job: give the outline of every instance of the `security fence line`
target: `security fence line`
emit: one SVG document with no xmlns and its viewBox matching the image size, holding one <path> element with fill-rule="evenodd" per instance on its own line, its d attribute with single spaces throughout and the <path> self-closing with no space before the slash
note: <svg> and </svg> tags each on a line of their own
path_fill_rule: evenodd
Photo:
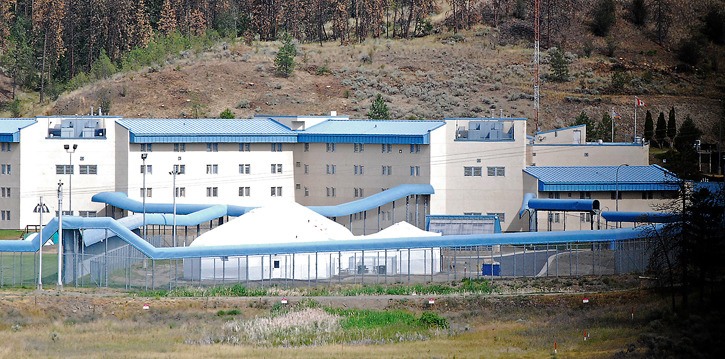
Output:
<svg viewBox="0 0 725 359">
<path fill-rule="evenodd" d="M 125 244 L 112 248 L 105 248 L 101 253 L 69 252 L 64 253 L 65 286 L 104 287 L 131 289 L 169 289 L 187 287 L 241 284 L 247 287 L 282 287 L 286 288 L 343 284 L 441 283 L 460 280 L 464 278 L 496 280 L 500 278 L 533 277 L 576 277 L 592 275 L 610 275 L 645 272 L 655 241 L 646 239 L 525 245 L 503 245 L 418 248 L 230 256 L 202 257 L 178 259 L 150 259 L 131 245 Z M 0 252 L 0 287 L 37 286 L 38 252 L 24 253 Z M 57 281 L 57 251 L 43 249 L 42 282 L 46 288 L 54 288 Z M 171 246 L 163 236 L 148 238 L 151 244 L 159 248 Z"/>
</svg>

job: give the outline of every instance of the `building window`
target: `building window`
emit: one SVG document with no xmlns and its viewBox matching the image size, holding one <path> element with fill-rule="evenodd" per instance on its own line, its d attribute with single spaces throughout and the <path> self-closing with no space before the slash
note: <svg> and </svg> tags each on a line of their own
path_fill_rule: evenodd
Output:
<svg viewBox="0 0 725 359">
<path fill-rule="evenodd" d="M 643 200 L 652 199 L 654 198 L 654 192 L 650 191 L 646 191 L 642 192 L 642 198 Z"/>
<path fill-rule="evenodd" d="M 143 198 L 144 196 L 144 191 L 146 194 L 146 198 L 148 198 L 152 197 L 152 188 L 141 188 L 140 191 L 140 197 Z"/>
<path fill-rule="evenodd" d="M 560 199 L 560 193 L 558 192 L 549 192 L 548 194 L 548 198 L 551 199 Z"/>
<path fill-rule="evenodd" d="M 153 144 L 140 144 L 140 151 L 143 152 L 152 152 L 153 150 Z"/>
<path fill-rule="evenodd" d="M 140 168 L 140 173 L 143 173 L 152 174 L 152 165 L 146 165 L 144 169 L 144 165 L 141 165 Z"/>
<path fill-rule="evenodd" d="M 278 197 L 282 196 L 282 187 L 278 186 L 276 187 L 270 187 L 270 193 L 272 197 Z"/>
<path fill-rule="evenodd" d="M 410 176 L 420 176 L 420 166 L 410 166 Z"/>
<path fill-rule="evenodd" d="M 335 152 L 336 144 L 334 143 L 327 143 L 326 146 L 326 152 Z"/>
<path fill-rule="evenodd" d="M 206 196 L 209 197 L 218 197 L 218 187 L 206 187 Z"/>
<path fill-rule="evenodd" d="M 382 151 L 380 152 L 385 153 L 391 153 L 392 151 L 392 144 L 383 144 L 381 145 Z"/>
<path fill-rule="evenodd" d="M 282 143 L 272 143 L 271 146 L 271 151 L 274 152 L 282 152 Z"/>
<path fill-rule="evenodd" d="M 207 152 L 218 152 L 218 143 L 207 143 Z"/>
<path fill-rule="evenodd" d="M 310 144 L 308 143 L 304 143 L 303 148 L 304 148 L 304 152 L 309 152 Z"/>
<path fill-rule="evenodd" d="M 580 213 L 580 221 L 583 222 L 591 222 L 591 213 Z"/>
<path fill-rule="evenodd" d="M 301 166 L 301 161 L 300 163 L 299 161 L 295 163 L 295 167 L 300 168 Z"/>
<path fill-rule="evenodd" d="M 239 167 L 239 173 L 242 174 L 250 174 L 251 170 L 251 165 L 249 164 L 240 164 Z"/>
<path fill-rule="evenodd" d="M 84 174 L 93 175 L 97 174 L 97 165 L 79 165 L 79 174 L 83 175 Z"/>
<path fill-rule="evenodd" d="M 246 186 L 242 187 L 239 187 L 239 196 L 242 197 L 249 197 L 250 195 L 250 187 Z"/>
<path fill-rule="evenodd" d="M 388 165 L 383 165 L 382 168 L 382 175 L 388 175 L 388 176 L 392 175 L 392 166 Z"/>
<path fill-rule="evenodd" d="M 73 166 L 69 165 L 56 165 L 56 174 L 72 174 L 74 173 L 73 168 Z M 2 165 L 2 173 L 5 174 L 5 166 L 7 165 Z"/>
<path fill-rule="evenodd" d="M 420 145 L 418 144 L 410 144 L 410 153 L 419 153 L 420 151 Z"/>
<path fill-rule="evenodd" d="M 487 167 L 487 175 L 490 176 L 505 176 L 505 167 Z"/>
<path fill-rule="evenodd" d="M 178 173 L 176 174 L 185 174 L 185 165 L 183 164 L 175 164 L 173 167 L 174 171 Z"/>
<path fill-rule="evenodd" d="M 218 174 L 218 165 L 216 164 L 207 164 L 206 167 L 206 174 Z"/>
<path fill-rule="evenodd" d="M 612 191 L 610 194 L 610 199 L 614 200 L 617 199 L 621 200 L 622 198 L 622 191 L 619 191 L 617 194 L 617 191 Z"/>
<path fill-rule="evenodd" d="M 185 143 L 175 143 L 174 146 L 174 152 L 185 152 Z"/>
<path fill-rule="evenodd" d="M 335 174 L 336 170 L 336 165 L 334 164 L 330 164 L 326 165 L 326 173 L 329 174 Z"/>
<path fill-rule="evenodd" d="M 12 143 L 2 143 L 2 152 L 12 152 Z"/>
<path fill-rule="evenodd" d="M 240 143 L 239 146 L 239 151 L 244 152 L 250 152 L 250 143 Z"/>
<path fill-rule="evenodd" d="M 9 187 L 2 187 L 1 190 L 1 197 L 6 198 L 12 197 L 11 196 L 11 188 Z"/>
<path fill-rule="evenodd" d="M 327 197 L 336 197 L 336 188 L 334 187 L 326 187 L 326 193 Z"/>
<path fill-rule="evenodd" d="M 271 164 L 271 173 L 282 173 L 282 164 Z"/>
<path fill-rule="evenodd" d="M 364 152 L 364 144 L 360 143 L 354 143 L 354 152 L 359 153 Z"/>
<path fill-rule="evenodd" d="M 93 217 L 97 217 L 97 212 L 92 210 L 86 211 L 81 210 L 80 212 L 79 210 L 79 216 L 82 217 L 88 217 L 92 218 Z"/>
<path fill-rule="evenodd" d="M 309 189 L 308 187 L 304 187 L 304 195 L 305 197 L 309 197 Z"/>
<path fill-rule="evenodd" d="M 354 165 L 354 175 L 363 175 L 364 173 L 364 166 L 362 165 Z"/>
<path fill-rule="evenodd" d="M 505 213 L 495 212 L 490 212 L 486 214 L 496 216 L 498 217 L 500 222 L 505 222 Z"/>
<path fill-rule="evenodd" d="M 560 213 L 549 213 L 549 222 L 560 223 Z"/>
<path fill-rule="evenodd" d="M 0 212 L 1 213 L 0 217 L 2 220 L 7 221 L 11 220 L 11 214 L 9 210 L 3 210 L 1 211 Z"/>
<path fill-rule="evenodd" d="M 175 196 L 178 197 L 185 197 L 186 193 L 186 191 L 185 187 L 176 187 L 175 190 Z"/>
<path fill-rule="evenodd" d="M 482 167 L 480 166 L 465 166 L 464 169 L 464 176 L 482 176 Z"/>
<path fill-rule="evenodd" d="M 304 166 L 304 174 L 309 174 L 309 166 L 310 165 L 306 164 Z"/>
<path fill-rule="evenodd" d="M 591 192 L 580 192 L 580 199 L 591 199 Z"/>
<path fill-rule="evenodd" d="M 354 188 L 354 196 L 355 198 L 359 198 L 364 197 L 364 189 L 362 188 Z"/>
</svg>

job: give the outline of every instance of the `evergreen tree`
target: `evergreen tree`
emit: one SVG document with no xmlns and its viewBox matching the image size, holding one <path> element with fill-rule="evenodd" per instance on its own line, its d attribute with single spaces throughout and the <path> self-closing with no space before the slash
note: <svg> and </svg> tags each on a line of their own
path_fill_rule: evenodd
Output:
<svg viewBox="0 0 725 359">
<path fill-rule="evenodd" d="M 134 19 L 135 25 L 132 30 L 132 47 L 145 48 L 150 41 L 153 34 L 153 30 L 151 26 L 149 15 L 146 9 L 145 0 L 139 0 L 136 4 Z"/>
<path fill-rule="evenodd" d="M 655 131 L 655 139 L 659 148 L 662 148 L 666 138 L 667 134 L 667 125 L 663 111 L 659 113 Z"/>
<path fill-rule="evenodd" d="M 616 21 L 616 6 L 614 0 L 599 0 L 593 11 L 591 26 L 592 32 L 597 36 L 603 37 L 608 35 L 611 28 Z"/>
<path fill-rule="evenodd" d="M 605 142 L 612 142 L 615 135 L 616 137 L 616 129 L 612 133 L 612 123 L 613 121 L 609 113 L 604 113 L 601 120 L 598 124 L 597 128 L 597 132 L 602 138 Z"/>
<path fill-rule="evenodd" d="M 549 60 L 551 67 L 551 73 L 549 76 L 553 81 L 560 82 L 566 82 L 569 80 L 569 76 L 568 61 L 565 57 L 563 51 L 557 48 L 552 48 L 549 52 Z"/>
<path fill-rule="evenodd" d="M 275 65 L 275 69 L 277 74 L 284 77 L 289 77 L 293 73 L 295 66 L 295 61 L 294 59 L 297 53 L 297 51 L 291 36 L 285 32 L 282 37 L 282 45 L 277 54 L 274 61 Z"/>
<path fill-rule="evenodd" d="M 19 16 L 11 29 L 10 36 L 8 40 L 8 46 L 5 53 L 0 56 L 0 65 L 13 80 L 13 98 L 15 98 L 16 87 L 29 89 L 37 85 L 37 70 L 35 66 L 35 58 L 30 35 L 29 37 L 31 24 L 25 17 Z"/>
<path fill-rule="evenodd" d="M 377 94 L 376 98 L 374 100 L 371 105 L 369 112 L 367 114 L 368 118 L 373 119 L 389 119 L 390 117 L 389 109 L 383 98 L 381 94 Z"/>
<path fill-rule="evenodd" d="M 167 36 L 177 30 L 178 25 L 176 15 L 174 8 L 171 3 L 171 0 L 164 0 L 162 7 L 158 24 L 158 28 L 160 32 Z"/>
<path fill-rule="evenodd" d="M 648 9 L 647 5 L 644 0 L 633 0 L 630 7 L 632 14 L 632 19 L 634 24 L 638 26 L 644 26 L 648 15 Z"/>
<path fill-rule="evenodd" d="M 653 141 L 654 137 L 654 124 L 651 112 L 647 109 L 644 130 L 644 139 L 647 141 Z"/>
<path fill-rule="evenodd" d="M 595 141 L 603 137 L 598 133 L 597 129 L 597 125 L 583 110 L 575 119 L 572 126 L 582 125 L 586 125 L 586 141 Z"/>
<path fill-rule="evenodd" d="M 675 138 L 677 134 L 677 128 L 675 116 L 675 111 L 674 107 L 672 107 L 669 113 L 669 117 L 667 125 L 667 136 L 670 140 L 670 145 L 671 149 L 674 144 Z"/>
<path fill-rule="evenodd" d="M 692 119 L 688 115 L 682 123 L 680 127 L 676 136 L 675 143 L 677 151 L 683 151 L 690 148 L 694 147 L 695 142 L 701 138 L 702 133 L 697 127 Z"/>
</svg>

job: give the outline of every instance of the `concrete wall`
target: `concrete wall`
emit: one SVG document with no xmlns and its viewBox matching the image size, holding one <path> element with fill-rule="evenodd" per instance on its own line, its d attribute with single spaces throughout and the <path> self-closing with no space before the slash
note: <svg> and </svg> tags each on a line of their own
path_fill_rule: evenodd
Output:
<svg viewBox="0 0 725 359">
<path fill-rule="evenodd" d="M 527 150 L 531 153 L 529 165 L 536 166 L 616 166 L 625 163 L 633 166 L 642 165 L 649 165 L 649 144 L 644 145 L 632 144 L 606 144 L 588 143 L 581 145 L 553 145 L 537 144 L 528 146 Z"/>
</svg>

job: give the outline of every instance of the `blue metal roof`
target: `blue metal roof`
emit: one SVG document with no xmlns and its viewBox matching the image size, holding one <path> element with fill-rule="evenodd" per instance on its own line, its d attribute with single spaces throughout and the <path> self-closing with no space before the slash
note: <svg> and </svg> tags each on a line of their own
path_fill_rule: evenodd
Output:
<svg viewBox="0 0 725 359">
<path fill-rule="evenodd" d="M 561 167 L 527 167 L 524 172 L 538 179 L 538 191 L 669 191 L 679 190 L 679 179 L 672 173 L 657 165 L 648 166 L 583 166 Z"/>
<path fill-rule="evenodd" d="M 422 120 L 327 120 L 300 132 L 298 136 L 298 142 L 320 143 L 324 142 L 341 143 L 374 143 L 397 144 L 429 144 L 429 132 L 446 124 L 442 121 Z"/>
<path fill-rule="evenodd" d="M 484 117 L 480 118 L 466 117 L 452 117 L 450 118 L 444 118 L 444 121 L 459 121 L 457 120 L 469 121 L 473 120 L 474 121 L 527 121 L 527 119 L 525 118 L 509 117 Z"/>
<path fill-rule="evenodd" d="M 600 215 L 606 220 L 612 222 L 622 222 L 645 223 L 673 223 L 681 221 L 681 215 L 676 213 L 658 212 L 626 212 L 604 211 Z"/>
<path fill-rule="evenodd" d="M 34 124 L 38 122 L 35 119 L 21 118 L 0 118 L 0 142 L 19 142 L 20 130 Z"/>
<path fill-rule="evenodd" d="M 296 142 L 296 133 L 285 126 L 273 120 L 267 119 L 121 119 L 116 122 L 130 131 L 130 143 L 197 143 L 210 142 L 255 143 L 262 142 L 269 143 L 273 142 L 277 143 L 281 142 L 290 143 Z"/>
</svg>

